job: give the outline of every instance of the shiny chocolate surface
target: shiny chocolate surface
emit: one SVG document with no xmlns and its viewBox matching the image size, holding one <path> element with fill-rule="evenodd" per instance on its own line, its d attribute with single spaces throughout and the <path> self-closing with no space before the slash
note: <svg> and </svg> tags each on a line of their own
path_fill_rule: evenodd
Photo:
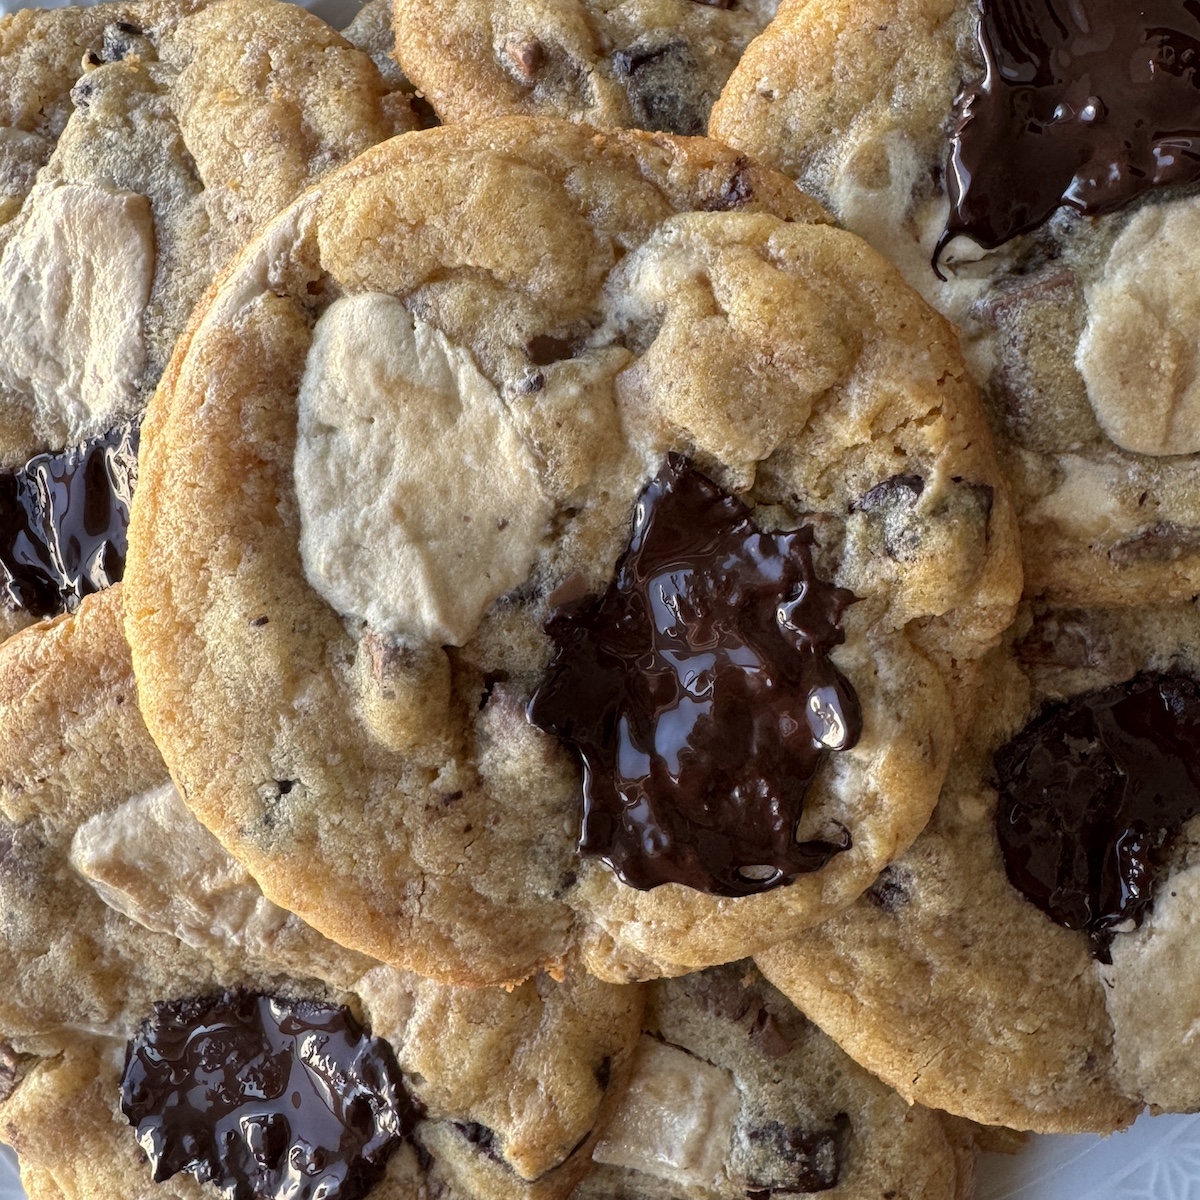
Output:
<svg viewBox="0 0 1200 1200">
<path fill-rule="evenodd" d="M 1182 825 L 1200 811 L 1200 684 L 1186 674 L 1151 674 L 1049 706 L 994 756 L 999 788 L 996 827 L 1009 879 L 1026 897 L 1062 926 L 1087 932 L 1102 957 L 1116 927 L 1141 923 L 1149 904 L 1155 879 Z"/>
<path fill-rule="evenodd" d="M 417 1115 L 389 1045 L 366 1035 L 347 1009 L 309 1000 L 294 1001 L 255 993 L 234 992 L 205 998 L 161 1003 L 128 1046 L 122 1086 L 122 1111 L 136 1128 L 138 1141 L 150 1159 L 156 1182 L 184 1171 L 215 1185 L 231 1200 L 353 1200 L 364 1195 L 384 1172 L 387 1159 L 414 1126 Z"/>
<path fill-rule="evenodd" d="M 0 472 L 0 598 L 40 618 L 73 610 L 85 596 L 121 580 L 124 568 L 130 505 L 137 478 L 138 424 L 122 424 L 105 434 L 64 452 L 39 454 L 15 472 Z"/>
<path fill-rule="evenodd" d="M 957 101 L 947 172 L 951 212 L 934 260 L 952 237 L 964 233 L 988 249 L 1039 226 L 1061 205 L 1092 215 L 1123 205 L 1151 187 L 1200 180 L 1200 5 L 1192 0 L 982 0 L 979 43 L 986 66 L 984 78 L 967 86 Z"/>
<path fill-rule="evenodd" d="M 558 609 L 547 626 L 557 652 L 529 707 L 529 719 L 579 752 L 585 773 L 581 851 L 602 856 L 626 883 L 645 890 L 670 881 L 730 897 L 763 891 L 820 868 L 849 845 L 849 833 L 838 827 L 828 839 L 797 842 L 796 829 L 806 790 L 828 752 L 851 748 L 861 733 L 861 714 L 853 687 L 826 656 L 844 637 L 839 621 L 853 594 L 817 578 L 812 562 L 812 529 L 773 533 L 758 531 L 744 502 L 728 495 L 678 455 L 672 457 L 637 499 L 630 543 L 604 596 L 578 599 Z"/>
</svg>

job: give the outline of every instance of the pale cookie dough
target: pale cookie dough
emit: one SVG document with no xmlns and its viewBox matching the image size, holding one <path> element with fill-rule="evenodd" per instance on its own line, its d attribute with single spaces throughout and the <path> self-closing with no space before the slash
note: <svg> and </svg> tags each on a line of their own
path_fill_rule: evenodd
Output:
<svg viewBox="0 0 1200 1200">
<path fill-rule="evenodd" d="M 764 29 L 775 12 L 777 0 L 554 0 L 452 0 L 435 4 L 422 0 L 394 0 L 395 56 L 401 67 L 444 122 L 467 123 L 498 116 L 523 114 L 689 135 L 704 134 L 710 109 L 748 43 Z"/>
<path fill-rule="evenodd" d="M 926 822 L 972 687 L 973 663 L 1008 622 L 1020 584 L 1010 507 L 950 331 L 862 241 L 822 223 L 822 212 L 786 182 L 712 143 L 514 118 L 475 129 L 448 126 L 393 140 L 317 187 L 272 223 L 209 296 L 172 362 L 148 420 L 126 587 L 126 618 L 145 716 L 190 807 L 276 901 L 339 941 L 392 964 L 452 982 L 511 982 L 584 955 L 591 969 L 612 980 L 651 976 L 738 957 L 846 906 Z M 683 453 L 751 505 L 764 528 L 814 527 L 820 573 L 856 594 L 833 658 L 858 691 L 866 730 L 856 748 L 830 756 L 811 789 L 800 836 L 849 835 L 851 847 L 788 886 L 731 900 L 672 883 L 644 892 L 625 885 L 595 857 L 579 857 L 580 773 L 575 759 L 525 717 L 552 650 L 544 628 L 556 590 L 602 591 L 628 536 L 635 499 L 671 451 Z M 333 592 L 350 569 L 322 573 L 306 540 L 309 505 L 348 530 L 335 563 L 357 563 L 354 588 Z M 364 342 L 360 309 L 393 333 Z M 328 389 L 328 416 L 311 421 L 307 401 Z"/>
<path fill-rule="evenodd" d="M 977 8 L 965 0 L 841 0 L 821 4 L 784 0 L 771 27 L 750 46 L 713 111 L 710 133 L 791 176 L 900 267 L 908 280 L 959 328 L 968 362 L 986 391 L 991 422 L 1018 507 L 1028 594 L 1065 604 L 1128 604 L 1190 597 L 1200 591 L 1200 420 L 1195 359 L 1199 315 L 1191 281 L 1200 267 L 1200 243 L 1194 233 L 1200 201 L 1191 185 L 1152 190 L 1127 207 L 1092 218 L 1061 207 L 1044 225 L 986 252 L 964 236 L 951 242 L 941 260 L 947 279 L 939 282 L 931 263 L 950 208 L 944 184 L 955 100 L 961 88 L 982 78 Z"/>
<path fill-rule="evenodd" d="M 1200 1079 L 1193 1043 L 1198 1025 L 1195 908 L 1199 822 L 1193 818 L 1164 848 L 1165 866 L 1154 885 L 1151 906 L 1136 929 L 1128 919 L 1111 935 L 1110 964 L 1089 953 L 1088 934 L 1056 923 L 1009 882 L 996 830 L 997 772 L 992 756 L 1049 703 L 1119 684 L 1147 671 L 1177 671 L 1200 679 L 1200 614 L 1194 604 L 1126 609 L 1046 610 L 1019 624 L 1014 649 L 996 656 L 987 692 L 991 696 L 954 767 L 930 825 L 908 852 L 889 867 L 859 903 L 822 927 L 758 956 L 763 971 L 855 1058 L 910 1099 L 985 1122 L 1045 1132 L 1110 1131 L 1129 1123 L 1145 1104 L 1166 1111 L 1194 1111 L 1200 1103 Z M 1093 799 L 1084 774 L 1075 788 L 1080 805 Z M 1141 835 L 1154 844 L 1154 828 Z"/>
<path fill-rule="evenodd" d="M 7 735 L 0 753 L 0 896 L 5 916 L 0 961 L 8 981 L 1 997 L 0 1137 L 17 1147 L 31 1200 L 60 1195 L 83 1200 L 118 1195 L 189 1197 L 214 1194 L 182 1176 L 155 1185 L 129 1125 L 116 1107 L 126 1040 L 159 1000 L 206 995 L 236 986 L 345 1004 L 393 1047 L 412 1094 L 424 1105 L 424 1117 L 371 1197 L 412 1200 L 420 1187 L 455 1200 L 561 1200 L 591 1167 L 590 1154 L 625 1084 L 641 1026 L 642 991 L 575 975 L 560 983 L 542 975 L 511 991 L 458 989 L 408 975 L 331 942 L 264 898 L 251 878 L 182 805 L 142 722 L 120 619 L 120 586 L 87 599 L 75 615 L 19 634 L 0 649 L 0 715 Z"/>
<path fill-rule="evenodd" d="M 976 1139 L 983 1131 L 919 1106 L 911 1106 L 852 1061 L 746 963 L 652 985 L 646 1025 L 628 1092 L 592 1157 L 602 1166 L 578 1186 L 571 1200 L 741 1200 L 745 1197 L 817 1193 L 832 1200 L 967 1200 L 974 1195 Z"/>
</svg>

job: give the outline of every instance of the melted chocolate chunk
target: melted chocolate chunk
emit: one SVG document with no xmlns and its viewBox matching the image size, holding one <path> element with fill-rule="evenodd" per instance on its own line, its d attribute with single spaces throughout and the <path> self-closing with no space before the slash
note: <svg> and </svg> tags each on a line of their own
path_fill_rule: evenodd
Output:
<svg viewBox="0 0 1200 1200">
<path fill-rule="evenodd" d="M 1102 956 L 1117 925 L 1141 922 L 1150 901 L 1154 881 L 1181 826 L 1200 811 L 1200 684 L 1184 674 L 1142 674 L 1131 681 L 1052 704 L 994 756 L 1000 794 L 995 824 L 1010 882 L 1061 926 L 1086 931 Z"/>
<path fill-rule="evenodd" d="M 950 239 L 964 233 L 988 249 L 1039 226 L 1061 205 L 1092 215 L 1124 204 L 1149 188 L 1200 179 L 1200 4 L 1188 0 L 983 0 L 979 39 L 986 67 L 983 80 L 966 87 L 957 102 L 947 173 L 951 213 L 934 258 L 934 264 Z"/>
<path fill-rule="evenodd" d="M 348 1200 L 363 1196 L 383 1174 L 387 1159 L 413 1127 L 418 1115 L 388 1044 L 365 1034 L 348 1010 L 309 1000 L 292 1001 L 254 993 L 228 993 L 214 997 L 161 1003 L 128 1045 L 122 1085 L 122 1107 L 152 1165 L 156 1182 L 184 1171 L 215 1185 L 231 1200 Z"/>
<path fill-rule="evenodd" d="M 138 425 L 130 423 L 64 452 L 38 455 L 16 471 L 0 473 L 0 588 L 11 603 L 40 618 L 75 609 L 82 598 L 120 580 L 124 567 L 130 504 L 137 477 Z"/>
<path fill-rule="evenodd" d="M 643 890 L 674 881 L 703 891 L 734 896 L 764 891 L 820 868 L 849 845 L 849 838 L 796 842 L 796 829 L 806 790 L 828 751 L 850 749 L 861 733 L 861 714 L 853 688 L 826 656 L 844 637 L 839 621 L 853 594 L 817 578 L 811 559 L 812 530 L 760 533 L 743 502 L 727 495 L 679 456 L 673 456 L 637 500 L 630 543 L 604 596 L 579 599 L 555 612 L 546 628 L 557 645 L 555 658 L 528 708 L 529 719 L 579 751 L 584 767 L 584 812 L 580 850 L 602 856 L 626 883 Z"/>
</svg>

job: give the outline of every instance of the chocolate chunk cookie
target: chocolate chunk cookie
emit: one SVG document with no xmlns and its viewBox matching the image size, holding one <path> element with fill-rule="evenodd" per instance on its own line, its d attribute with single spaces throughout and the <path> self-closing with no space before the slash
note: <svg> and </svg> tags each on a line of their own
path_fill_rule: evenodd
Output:
<svg viewBox="0 0 1200 1200">
<path fill-rule="evenodd" d="M 1043 1131 L 1113 1130 L 1129 1122 L 1145 1103 L 1167 1111 L 1194 1111 L 1200 1095 L 1190 1033 L 1197 1018 L 1195 982 L 1197 839 L 1200 829 L 1200 617 L 1194 604 L 1126 609 L 1054 609 L 1025 616 L 1011 648 L 994 661 L 988 692 L 992 696 L 955 765 L 929 827 L 846 914 L 760 956 L 761 968 L 859 1061 L 909 1098 L 990 1123 Z"/>
<path fill-rule="evenodd" d="M 1188 599 L 1200 589 L 1200 410 L 1195 354 L 1200 317 L 1190 282 L 1197 247 L 1200 110 L 1192 78 L 1200 21 L 1184 0 L 1137 8 L 1107 0 L 968 3 L 964 0 L 842 0 L 818 6 L 786 0 L 768 31 L 750 48 L 713 111 L 712 133 L 791 175 L 901 267 L 909 281 L 960 328 L 968 361 L 986 389 L 993 426 L 1019 509 L 1028 593 L 1067 605 Z"/>
<path fill-rule="evenodd" d="M 124 551 L 124 522 L 109 526 L 95 503 L 121 508 L 131 475 L 105 480 L 107 443 L 136 438 L 136 422 L 195 303 L 232 252 L 264 221 L 325 171 L 416 122 L 404 92 L 389 90 L 371 61 L 309 12 L 275 0 L 225 0 L 206 6 L 150 1 L 47 10 L 26 9 L 0 21 L 0 529 L 0 633 L 76 602 L 117 576 Z M 82 509 L 68 493 L 77 485 L 90 493 Z"/>
<path fill-rule="evenodd" d="M 575 0 L 553 4 L 542 0 L 461 0 L 433 5 L 415 0 L 394 0 L 397 60 L 443 121 L 456 123 L 517 114 L 566 118 L 606 126 L 619 126 L 689 135 L 704 134 L 710 109 L 748 43 L 764 29 L 774 13 L 777 0 Z"/>
<path fill-rule="evenodd" d="M 740 1200 L 745 1197 L 819 1193 L 834 1200 L 887 1196 L 897 1200 L 964 1200 L 974 1193 L 975 1131 L 967 1123 L 910 1105 L 851 1060 L 746 963 L 652 985 L 647 1020 L 629 1090 L 593 1156 L 602 1166 L 578 1186 L 571 1200 Z"/>
<path fill-rule="evenodd" d="M 5 921 L 0 957 L 8 982 L 0 999 L 0 1042 L 4 1047 L 0 1135 L 17 1148 L 30 1197 L 195 1196 L 195 1179 L 210 1178 L 231 1195 L 283 1195 L 297 1163 L 328 1195 L 412 1198 L 418 1191 L 465 1200 L 564 1197 L 591 1166 L 590 1153 L 627 1078 L 641 1019 L 641 991 L 575 975 L 560 984 L 542 975 L 513 990 L 462 990 L 410 976 L 337 945 L 273 904 L 182 804 L 139 716 L 116 587 L 87 599 L 75 615 L 24 631 L 0 648 L 0 716 L 7 735 L 0 756 L 0 893 Z M 211 1104 L 194 1104 L 195 1071 L 213 1070 L 213 1046 L 228 1048 Z M 184 1081 L 192 1110 L 182 1126 L 172 1090 Z M 218 1119 L 245 1132 L 227 1143 L 212 1130 Z M 307 1102 L 333 1089 L 335 1122 L 328 1107 Z"/>
<path fill-rule="evenodd" d="M 952 332 L 864 242 L 837 229 L 788 181 L 711 142 L 511 118 L 475 128 L 445 126 L 395 139 L 324 181 L 267 227 L 201 307 L 165 376 L 146 426 L 132 525 L 125 612 L 144 713 L 189 806 L 274 899 L 337 940 L 394 965 L 453 982 L 512 982 L 579 956 L 604 977 L 629 980 L 737 958 L 846 906 L 926 823 L 973 686 L 973 665 L 1009 620 L 1020 584 L 1011 511 Z"/>
</svg>

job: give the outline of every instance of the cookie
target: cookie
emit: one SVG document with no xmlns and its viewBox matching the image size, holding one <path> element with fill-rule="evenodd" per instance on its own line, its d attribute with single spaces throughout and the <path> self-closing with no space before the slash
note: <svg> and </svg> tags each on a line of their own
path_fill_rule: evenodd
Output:
<svg viewBox="0 0 1200 1200">
<path fill-rule="evenodd" d="M 144 715 L 190 807 L 275 900 L 335 939 L 389 963 L 453 983 L 515 982 L 583 955 L 591 969 L 612 980 L 651 976 L 738 957 L 849 904 L 926 822 L 971 688 L 972 664 L 1008 621 L 1020 585 L 1010 507 L 952 333 L 863 242 L 823 223 L 822 212 L 787 181 L 712 143 L 511 118 L 474 128 L 444 126 L 391 141 L 309 191 L 240 256 L 199 310 L 168 371 L 146 424 L 126 583 L 126 619 Z M 710 727 L 705 692 L 718 674 L 713 722 L 725 731 L 708 760 L 688 739 Z M 588 763 L 583 816 L 579 749 Z M 621 675 L 645 651 L 650 668 Z"/>
<path fill-rule="evenodd" d="M 1120 609 L 1036 611 L 1018 629 L 1013 647 L 994 662 L 988 692 L 995 699 L 981 714 L 926 831 L 853 908 L 822 927 L 759 956 L 763 971 L 859 1061 L 909 1098 L 985 1122 L 1046 1132 L 1109 1131 L 1129 1123 L 1144 1104 L 1167 1111 L 1193 1111 L 1200 1100 L 1200 1083 L 1189 1041 L 1196 1015 L 1194 887 L 1200 771 L 1194 757 L 1200 707 L 1200 613 L 1190 605 Z"/>
<path fill-rule="evenodd" d="M 785 0 L 774 23 L 749 49 L 712 113 L 711 133 L 789 174 L 901 267 L 909 281 L 959 327 L 971 368 L 986 387 L 992 422 L 1019 509 L 1028 594 L 1064 604 L 1130 604 L 1189 598 L 1200 589 L 1200 435 L 1193 355 L 1197 312 L 1188 284 L 1197 212 L 1195 152 L 1200 117 L 1186 69 L 1200 24 L 1183 2 L 1165 3 L 1151 15 L 1102 1 L 1078 9 L 1049 0 L 1021 6 L 946 0 L 840 0 L 819 6 Z"/>
<path fill-rule="evenodd" d="M 982 1133 L 963 1122 L 905 1102 L 849 1058 L 747 964 L 737 964 L 651 985 L 645 1029 L 628 1092 L 592 1157 L 602 1166 L 579 1185 L 571 1200 L 702 1200 L 817 1193 L 835 1200 L 888 1196 L 898 1200 L 965 1200 L 974 1195 L 975 1140 Z"/>
<path fill-rule="evenodd" d="M 121 518 L 127 489 L 105 469 L 111 441 L 136 439 L 136 423 L 191 309 L 222 264 L 253 230 L 323 173 L 377 142 L 417 124 L 403 91 L 390 91 L 371 61 L 312 14 L 278 0 L 225 0 L 205 6 L 148 2 L 19 12 L 0 21 L 0 468 L 0 579 L 4 601 L 0 632 L 67 607 L 119 574 L 124 548 L 123 519 L 75 547 L 77 512 L 64 512 L 64 493 L 87 486 L 89 522 L 106 505 Z"/>
<path fill-rule="evenodd" d="M 444 122 L 465 123 L 507 115 L 557 117 L 603 126 L 618 126 L 688 135 L 704 134 L 710 109 L 747 44 L 764 29 L 774 13 L 776 0 L 711 3 L 706 0 L 570 0 L 566 3 L 547 3 L 543 0 L 458 0 L 433 6 L 413 0 L 394 0 L 395 54 L 399 64 Z"/>
<path fill-rule="evenodd" d="M 346 1178 L 370 1182 L 372 1197 L 442 1195 L 474 1200 L 564 1197 L 590 1166 L 589 1155 L 626 1080 L 643 1009 L 640 991 L 580 976 L 558 983 L 542 975 L 511 991 L 457 989 L 410 976 L 334 944 L 264 898 L 256 885 L 182 804 L 139 716 L 116 587 L 87 599 L 75 615 L 19 633 L 0 650 L 0 714 L 7 736 L 0 757 L 0 880 L 5 926 L 0 955 L 9 982 L 0 1001 L 0 1043 L 4 1048 L 0 1135 L 17 1149 L 30 1196 L 203 1195 L 191 1175 L 204 1174 L 205 1134 L 220 1106 L 197 1110 L 181 1134 L 156 1107 L 165 1095 L 147 1029 L 170 1041 L 194 1026 L 249 1028 L 265 1010 L 307 1022 L 342 1048 L 344 1070 L 360 1090 L 341 1094 L 348 1124 L 357 1127 L 356 1095 L 377 1112 L 387 1155 L 347 1169 Z M 363 1021 L 388 1048 L 378 1067 L 359 1069 Z M 236 1147 L 208 1163 L 224 1187 L 241 1171 Z M 280 1117 L 252 1107 L 238 1117 L 265 1125 L 272 1146 Z M 301 1114 L 291 1128 L 293 1138 L 329 1135 Z M 127 1082 L 134 1058 L 148 1071 L 143 1089 Z M 263 1178 L 262 1196 L 282 1180 Z"/>
</svg>

